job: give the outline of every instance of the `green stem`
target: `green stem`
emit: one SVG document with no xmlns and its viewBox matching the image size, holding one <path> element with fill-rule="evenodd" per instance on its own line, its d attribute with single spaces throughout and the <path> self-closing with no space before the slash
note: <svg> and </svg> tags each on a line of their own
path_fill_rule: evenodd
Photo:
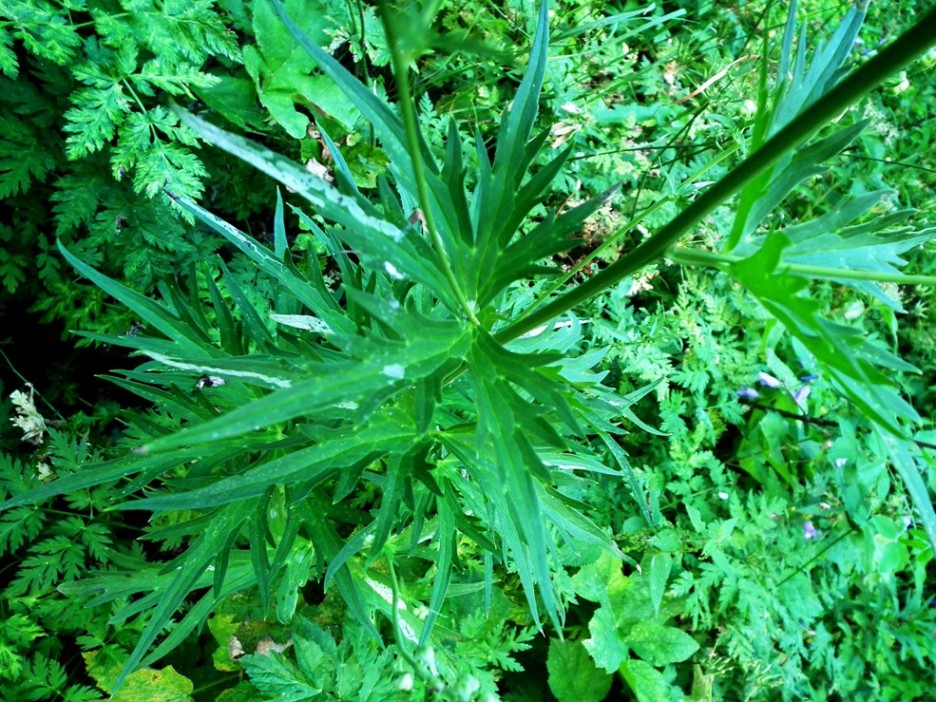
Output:
<svg viewBox="0 0 936 702">
<path fill-rule="evenodd" d="M 911 285 L 936 285 L 936 276 L 918 275 L 909 275 L 898 273 L 886 273 L 863 270 L 853 270 L 838 268 L 790 263 L 781 263 L 776 270 L 780 273 L 788 273 L 805 277 L 814 277 L 897 283 Z M 681 247 L 674 247 L 667 252 L 667 257 L 677 263 L 689 265 L 703 265 L 725 270 L 731 265 L 744 260 L 742 256 L 709 252 Z"/>
<path fill-rule="evenodd" d="M 851 534 L 854 530 L 851 525 L 846 523 L 847 530 L 833 540 L 825 544 L 824 547 L 815 554 L 807 561 L 795 569 L 786 577 L 773 587 L 777 589 L 800 573 L 805 571 L 808 566 L 819 559 L 825 553 L 845 538 Z"/>
<path fill-rule="evenodd" d="M 126 76 L 119 81 L 128 91 L 143 113 L 148 115 L 148 112 L 145 106 L 130 83 Z M 151 132 L 154 128 L 150 125 Z"/>
<path fill-rule="evenodd" d="M 444 273 L 468 319 L 476 326 L 480 325 L 473 307 L 467 300 L 452 270 L 444 244 L 435 224 L 433 211 L 430 204 L 419 136 L 419 128 L 414 102 L 411 95 L 409 80 L 409 56 L 402 48 L 396 25 L 385 0 L 379 0 L 378 4 L 391 56 L 401 112 L 407 139 L 420 206 L 430 240 L 439 257 Z"/>
<path fill-rule="evenodd" d="M 94 25 L 99 20 L 91 20 L 76 24 L 71 24 L 70 28 L 74 30 Z M 123 13 L 107 14 L 106 16 L 108 20 L 120 19 L 129 16 L 131 16 L 135 13 L 127 12 L 121 12 Z"/>
<path fill-rule="evenodd" d="M 544 300 L 556 292 L 588 265 L 618 243 L 620 239 L 639 223 L 674 199 L 672 195 L 665 195 L 638 214 L 632 216 L 630 220 L 614 234 L 608 237 L 597 247 L 554 283 L 542 298 Z M 680 184 L 679 188 L 683 188 L 695 182 L 709 170 L 736 151 L 738 147 L 733 144 L 714 157 Z"/>
<path fill-rule="evenodd" d="M 802 143 L 828 122 L 843 112 L 865 94 L 879 85 L 887 78 L 936 44 L 936 7 L 922 17 L 915 25 L 868 62 L 841 82 L 819 100 L 808 107 L 719 181 L 701 195 L 656 234 L 591 278 L 540 308 L 502 329 L 495 337 L 502 343 L 514 339 L 612 287 L 628 276 L 660 258 L 707 215 L 776 163 L 786 153 Z"/>
<path fill-rule="evenodd" d="M 386 550 L 384 554 L 387 561 L 388 567 L 388 572 L 391 583 L 391 623 L 400 655 L 413 667 L 414 671 L 418 671 L 420 667 L 416 660 L 412 657 L 403 641 L 403 636 L 398 618 L 399 604 L 398 606 L 399 598 L 398 594 L 399 590 L 398 582 L 393 563 L 395 555 Z"/>
</svg>

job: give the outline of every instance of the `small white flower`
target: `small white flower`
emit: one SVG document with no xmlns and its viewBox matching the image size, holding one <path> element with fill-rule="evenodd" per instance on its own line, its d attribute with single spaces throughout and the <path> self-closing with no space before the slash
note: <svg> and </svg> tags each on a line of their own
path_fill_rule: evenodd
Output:
<svg viewBox="0 0 936 702">
<path fill-rule="evenodd" d="M 718 498 L 724 501 L 729 499 L 729 494 L 726 492 L 722 491 L 718 493 Z"/>
<path fill-rule="evenodd" d="M 43 435 L 47 430 L 45 421 L 35 406 L 33 397 L 34 391 L 31 385 L 29 395 L 19 390 L 12 392 L 10 396 L 17 415 L 11 418 L 11 422 L 24 432 L 23 441 L 41 445 Z"/>
</svg>

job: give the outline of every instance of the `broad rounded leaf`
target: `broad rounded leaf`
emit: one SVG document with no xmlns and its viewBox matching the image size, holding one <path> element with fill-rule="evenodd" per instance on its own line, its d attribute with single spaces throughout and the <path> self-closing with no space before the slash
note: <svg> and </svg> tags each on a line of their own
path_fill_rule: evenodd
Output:
<svg viewBox="0 0 936 702">
<path fill-rule="evenodd" d="M 560 702 L 598 702 L 604 699 L 610 689 L 612 676 L 597 669 L 594 662 L 581 642 L 553 639 L 550 643 L 547 662 L 549 688 Z"/>
<path fill-rule="evenodd" d="M 699 649 L 699 645 L 697 641 L 678 628 L 667 626 L 651 620 L 634 625 L 624 640 L 633 650 L 636 654 L 649 663 L 658 666 L 685 661 Z"/>
</svg>

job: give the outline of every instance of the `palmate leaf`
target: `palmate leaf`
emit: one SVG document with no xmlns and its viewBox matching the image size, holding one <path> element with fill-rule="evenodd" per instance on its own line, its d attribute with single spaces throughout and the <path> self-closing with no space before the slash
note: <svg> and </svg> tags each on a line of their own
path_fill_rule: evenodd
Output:
<svg viewBox="0 0 936 702">
<path fill-rule="evenodd" d="M 902 277 L 896 266 L 904 264 L 899 254 L 931 238 L 934 232 L 892 227 L 907 217 L 905 211 L 885 214 L 852 224 L 867 213 L 888 193 L 876 192 L 841 199 L 824 216 L 777 231 L 755 234 L 755 230 L 797 183 L 823 170 L 822 164 L 855 138 L 865 123 L 857 122 L 787 156 L 742 190 L 732 230 L 723 249 L 745 257 L 728 264 L 729 270 L 816 359 L 833 384 L 896 447 L 894 463 L 902 477 L 931 541 L 936 548 L 936 513 L 912 459 L 896 460 L 897 453 L 911 455 L 907 429 L 921 420 L 917 413 L 900 395 L 892 373 L 917 370 L 855 329 L 837 324 L 822 316 L 819 302 L 806 295 L 810 279 L 821 278 L 839 282 L 873 295 L 898 311 L 901 305 L 885 293 L 879 281 L 899 281 Z M 780 75 L 772 107 L 767 105 L 766 73 L 762 76 L 761 105 L 754 137 L 755 147 L 782 128 L 812 104 L 820 103 L 840 79 L 842 64 L 851 51 L 865 12 L 859 7 L 852 8 L 827 45 L 821 43 L 807 69 L 803 35 L 794 58 L 792 46 L 795 26 L 795 2 L 784 35 Z"/>
<path fill-rule="evenodd" d="M 362 343 L 362 350 L 368 353 L 366 357 L 323 363 L 314 363 L 307 366 L 307 379 L 294 382 L 288 381 L 288 386 L 207 422 L 153 442 L 141 448 L 143 452 L 168 450 L 188 445 L 192 446 L 240 436 L 264 427 L 299 417 L 321 414 L 347 403 L 372 404 L 382 401 L 417 381 L 455 363 L 466 354 L 469 336 L 458 324 L 436 324 L 431 326 L 436 335 L 428 338 L 410 338 L 388 351 L 386 344 L 372 345 Z"/>
<path fill-rule="evenodd" d="M 806 24 L 802 25 L 795 57 L 791 47 L 796 28 L 797 1 L 790 4 L 781 53 L 781 60 L 778 72 L 777 96 L 769 130 L 772 134 L 783 127 L 811 103 L 822 98 L 842 77 L 847 70 L 842 67 L 853 49 L 867 10 L 867 2 L 857 2 L 852 6 L 827 43 L 821 40 L 817 43 L 808 66 L 806 56 Z"/>
<path fill-rule="evenodd" d="M 871 295 L 898 311 L 903 311 L 899 302 L 885 292 L 880 281 L 900 281 L 900 269 L 906 262 L 900 255 L 936 236 L 935 230 L 916 230 L 909 226 L 897 226 L 915 214 L 912 210 L 896 211 L 874 217 L 860 224 L 852 224 L 855 220 L 869 212 L 892 193 L 888 191 L 875 191 L 845 200 L 827 213 L 814 219 L 785 228 L 782 233 L 790 240 L 790 245 L 782 249 L 780 266 L 790 263 L 804 268 L 803 274 L 791 269 L 790 274 L 831 280 Z M 749 255 L 762 246 L 769 234 L 753 237 L 735 250 L 738 255 Z M 857 271 L 869 273 L 869 279 L 857 279 L 852 274 Z M 838 277 L 835 270 L 842 271 Z"/>
<path fill-rule="evenodd" d="M 537 27 L 528 67 L 509 112 L 501 121 L 493 166 L 487 167 L 487 155 L 481 156 L 482 145 L 479 141 L 479 161 L 481 165 L 477 184 L 470 203 L 475 230 L 474 245 L 478 252 L 475 263 L 476 288 L 480 290 L 482 277 L 494 269 L 501 252 L 510 242 L 515 233 L 513 227 L 518 224 L 517 197 L 521 182 L 536 153 L 545 142 L 545 134 L 541 134 L 539 139 L 529 142 L 536 117 L 548 58 L 549 24 L 548 3 L 544 1 L 540 5 Z M 542 188 L 534 177 L 532 186 L 520 191 L 519 213 L 524 216 L 540 196 L 535 193 Z M 553 164 L 556 170 L 564 158 L 561 154 Z M 552 170 L 548 165 L 544 170 L 549 174 Z"/>
<path fill-rule="evenodd" d="M 459 132 L 453 122 L 450 126 L 444 165 L 440 173 L 421 136 L 417 134 L 421 161 L 427 164 L 425 179 L 428 206 L 433 212 L 441 242 L 456 279 L 467 299 L 482 308 L 508 283 L 526 275 L 546 271 L 530 262 L 535 258 L 544 258 L 575 245 L 566 236 L 574 230 L 571 217 L 561 216 L 554 227 L 539 227 L 536 238 L 513 251 L 510 259 L 502 256 L 524 218 L 548 194 L 548 186 L 557 174 L 569 153 L 562 153 L 521 187 L 521 183 L 548 136 L 548 130 L 531 140 L 544 78 L 548 51 L 548 3 L 541 4 L 529 65 L 510 109 L 503 115 L 493 165 L 483 166 L 473 194 L 466 194 Z M 374 127 L 389 157 L 405 203 L 420 201 L 403 123 L 373 92 L 349 74 L 297 27 L 278 0 L 271 1 L 300 46 L 361 110 Z M 366 254 L 368 250 L 367 231 L 351 230 L 341 238 Z M 487 158 L 486 148 L 479 143 L 479 157 L 483 165 Z M 375 252 L 385 261 L 391 259 L 392 251 Z M 434 257 L 436 253 L 425 247 L 424 258 Z M 407 276 L 414 281 L 427 282 L 426 277 Z M 526 256 L 521 269 L 516 268 L 518 259 Z M 439 279 L 431 283 L 438 291 Z M 498 275 L 490 275 L 497 267 Z"/>
<path fill-rule="evenodd" d="M 484 334 L 475 341 L 468 358 L 468 371 L 464 382 L 470 387 L 478 418 L 473 432 L 463 435 L 457 423 L 444 431 L 439 438 L 459 460 L 471 478 L 471 485 L 460 484 L 462 510 L 481 516 L 500 546 L 502 559 L 515 565 L 536 625 L 541 626 L 537 593 L 547 617 L 559 628 L 563 613 L 554 591 L 552 578 L 556 534 L 573 544 L 592 543 L 620 555 L 612 541 L 579 511 L 581 507 L 552 486 L 569 480 L 561 475 L 572 465 L 593 471 L 617 474 L 590 456 L 577 453 L 582 448 L 560 434 L 563 427 L 569 436 L 583 435 L 576 392 L 564 382 L 556 365 L 559 355 L 510 352 Z"/>
<path fill-rule="evenodd" d="M 334 475 L 343 466 L 351 466 L 366 458 L 376 460 L 387 454 L 401 455 L 407 452 L 419 437 L 404 413 L 389 409 L 369 420 L 367 425 L 334 430 L 332 439 L 325 439 L 312 446 L 256 463 L 242 473 L 220 479 L 205 487 L 170 494 L 144 498 L 117 506 L 118 509 L 146 509 L 158 512 L 162 511 L 209 508 L 240 500 L 259 497 L 272 485 L 288 486 L 298 482 L 306 482 L 312 485 Z"/>
<path fill-rule="evenodd" d="M 867 123 L 863 121 L 837 131 L 827 137 L 796 151 L 775 168 L 771 177 L 764 180 L 761 190 L 746 190 L 742 195 L 741 203 L 745 208 L 735 221 L 736 231 L 739 222 L 744 221 L 740 242 L 743 243 L 766 218 L 792 191 L 797 185 L 810 178 L 824 173 L 827 167 L 822 165 L 849 145 L 858 135 Z"/>
<path fill-rule="evenodd" d="M 777 81 L 771 97 L 765 71 L 762 75 L 757 117 L 751 146 L 756 149 L 769 137 L 788 124 L 794 117 L 831 90 L 843 75 L 843 64 L 852 50 L 866 12 L 856 4 L 851 8 L 828 44 L 819 43 L 807 68 L 805 24 L 794 57 L 793 40 L 796 30 L 796 1 L 790 7 L 781 49 L 781 63 Z M 786 196 L 795 185 L 804 179 L 822 172 L 820 164 L 842 149 L 856 137 L 864 123 L 859 123 L 835 133 L 811 146 L 785 156 L 774 166 L 752 181 L 741 191 L 733 226 L 723 250 L 728 253 L 741 243 Z"/>
<path fill-rule="evenodd" d="M 152 477 L 173 469 L 205 453 L 194 450 L 168 455 L 144 456 L 133 456 L 91 465 L 83 466 L 81 471 L 57 479 L 11 497 L 0 504 L 0 510 L 5 510 L 19 505 L 36 503 L 55 496 L 85 489 L 99 485 L 117 483 L 121 479 L 143 472 Z"/>
<path fill-rule="evenodd" d="M 881 371 L 881 367 L 893 370 L 916 370 L 854 329 L 832 323 L 821 316 L 819 302 L 803 294 L 808 286 L 806 279 L 776 273 L 783 251 L 790 241 L 780 233 L 774 233 L 757 253 L 731 267 L 733 275 L 808 349 L 831 375 L 839 389 L 855 403 L 869 419 L 898 435 L 903 434 L 902 423 L 919 422 L 919 414 L 898 395 L 890 377 Z"/>
<path fill-rule="evenodd" d="M 529 232 L 504 246 L 504 250 L 497 259 L 494 274 L 484 277 L 478 297 L 485 305 L 514 281 L 528 279 L 540 273 L 553 274 L 558 272 L 556 268 L 543 265 L 554 254 L 569 250 L 579 242 L 572 236 L 580 230 L 582 223 L 602 206 L 617 188 L 615 187 L 555 217 L 551 214 Z"/>
</svg>

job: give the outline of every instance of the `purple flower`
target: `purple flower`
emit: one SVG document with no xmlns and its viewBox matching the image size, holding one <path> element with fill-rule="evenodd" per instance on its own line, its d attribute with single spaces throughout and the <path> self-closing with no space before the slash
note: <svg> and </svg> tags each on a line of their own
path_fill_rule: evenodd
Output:
<svg viewBox="0 0 936 702">
<path fill-rule="evenodd" d="M 762 385 L 772 388 L 777 388 L 781 386 L 781 381 L 771 375 L 761 371 L 758 375 L 759 381 Z"/>
<path fill-rule="evenodd" d="M 742 399 L 750 400 L 754 400 L 759 397 L 759 393 L 754 388 L 750 387 L 745 387 L 736 391 L 737 396 Z"/>
<path fill-rule="evenodd" d="M 810 540 L 818 538 L 819 534 L 814 526 L 811 521 L 808 520 L 803 523 L 804 539 L 806 540 Z"/>
<path fill-rule="evenodd" d="M 793 397 L 794 401 L 799 408 L 804 408 L 805 402 L 810 395 L 811 389 L 809 385 L 803 385 L 794 393 Z"/>
</svg>

